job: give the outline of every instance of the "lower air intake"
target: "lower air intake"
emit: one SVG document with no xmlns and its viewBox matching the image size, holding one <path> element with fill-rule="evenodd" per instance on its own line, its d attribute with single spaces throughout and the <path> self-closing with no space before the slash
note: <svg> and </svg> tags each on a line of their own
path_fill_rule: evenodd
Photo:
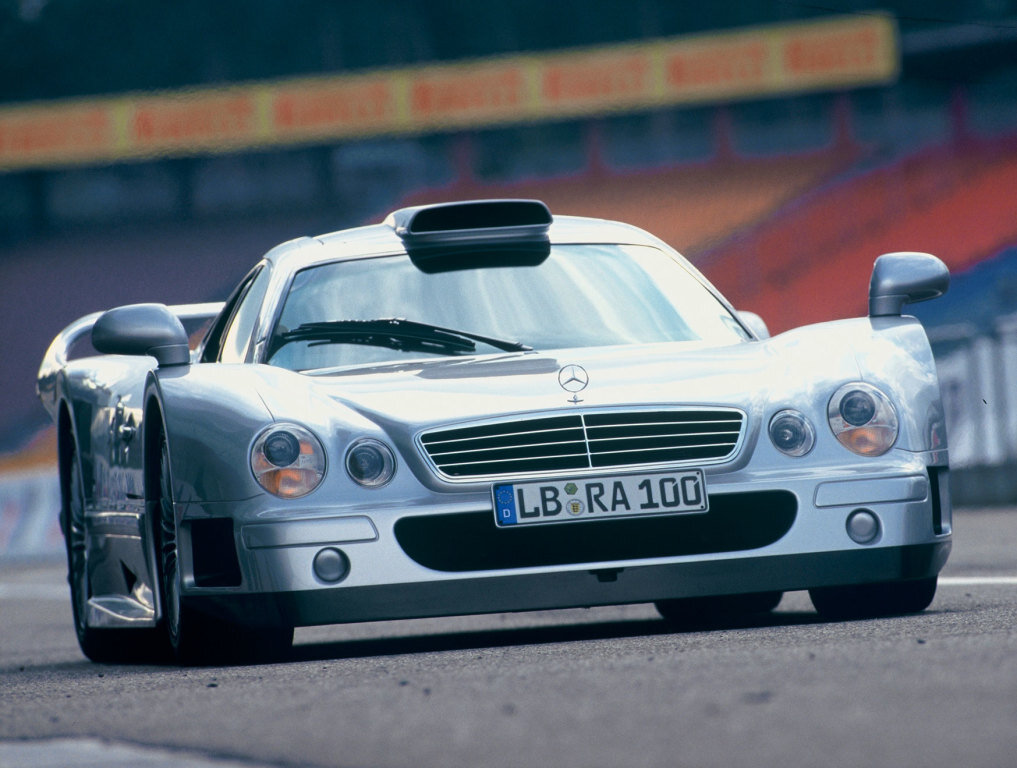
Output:
<svg viewBox="0 0 1017 768">
<path fill-rule="evenodd" d="M 396 539 L 408 556 L 425 567 L 446 572 L 480 571 L 654 558 L 752 550 L 774 543 L 789 531 L 797 514 L 796 496 L 783 490 L 751 493 L 710 495 L 710 511 L 704 514 L 690 514 L 498 528 L 491 510 L 452 514 L 405 517 L 395 523 Z"/>
</svg>

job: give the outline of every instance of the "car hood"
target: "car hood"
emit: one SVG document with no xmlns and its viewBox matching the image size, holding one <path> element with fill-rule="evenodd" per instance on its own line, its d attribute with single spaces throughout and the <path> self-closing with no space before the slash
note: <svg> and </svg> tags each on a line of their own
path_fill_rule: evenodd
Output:
<svg viewBox="0 0 1017 768">
<path fill-rule="evenodd" d="M 788 362 L 779 345 L 756 342 L 714 347 L 690 343 L 666 343 L 649 345 L 558 350 L 552 354 L 526 353 L 389 365 L 305 376 L 318 395 L 323 395 L 379 424 L 425 426 L 494 417 L 513 413 L 623 406 L 702 404 L 732 406 L 752 411 L 790 385 L 800 387 L 803 378 L 788 370 Z M 577 392 L 566 391 L 559 382 L 559 372 L 568 365 L 582 366 L 588 378 L 588 386 Z M 827 370 L 835 376 L 844 365 L 826 365 Z M 845 361 L 849 369 L 855 369 L 851 361 Z"/>
</svg>

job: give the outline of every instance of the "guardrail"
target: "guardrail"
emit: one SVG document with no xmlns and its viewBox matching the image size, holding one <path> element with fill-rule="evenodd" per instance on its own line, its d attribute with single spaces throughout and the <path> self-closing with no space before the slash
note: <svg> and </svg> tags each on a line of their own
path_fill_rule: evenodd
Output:
<svg viewBox="0 0 1017 768">
<path fill-rule="evenodd" d="M 955 469 L 1004 465 L 1017 462 L 1017 315 L 999 318 L 991 330 L 980 330 L 969 324 L 945 326 L 930 329 L 930 338 L 936 358 L 948 431 L 951 467 Z"/>
<path fill-rule="evenodd" d="M 979 328 L 972 324 L 948 325 L 930 329 L 930 338 L 936 358 L 943 399 L 950 454 L 952 495 L 955 505 L 978 506 L 1012 505 L 1017 503 L 1017 314 L 998 318 L 992 328 Z"/>
</svg>

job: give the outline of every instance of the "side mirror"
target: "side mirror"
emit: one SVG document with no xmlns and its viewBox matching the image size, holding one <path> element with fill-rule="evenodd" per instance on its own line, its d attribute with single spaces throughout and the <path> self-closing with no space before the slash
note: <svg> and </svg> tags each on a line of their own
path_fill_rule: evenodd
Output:
<svg viewBox="0 0 1017 768">
<path fill-rule="evenodd" d="M 770 333 L 766 324 L 762 317 L 756 313 L 748 311 L 743 311 L 739 310 L 737 313 L 742 323 L 747 326 L 752 333 L 760 340 L 764 340 L 770 338 Z"/>
<path fill-rule="evenodd" d="M 154 357 L 160 366 L 171 366 L 186 365 L 190 363 L 190 352 L 186 332 L 180 320 L 163 304 L 135 304 L 108 310 L 98 318 L 92 328 L 92 343 L 95 349 L 103 354 L 146 355 Z"/>
<path fill-rule="evenodd" d="M 904 305 L 936 298 L 945 294 L 949 286 L 949 270 L 941 260 L 929 254 L 914 252 L 897 252 L 881 255 L 875 262 L 870 282 L 869 295 L 869 316 L 901 316 Z"/>
</svg>

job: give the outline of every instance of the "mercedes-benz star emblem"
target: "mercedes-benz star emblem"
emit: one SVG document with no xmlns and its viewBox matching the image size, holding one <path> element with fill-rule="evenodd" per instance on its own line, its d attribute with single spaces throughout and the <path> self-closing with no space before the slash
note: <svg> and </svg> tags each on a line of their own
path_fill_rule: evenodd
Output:
<svg viewBox="0 0 1017 768">
<path fill-rule="evenodd" d="M 571 364 L 562 367 L 559 372 L 558 379 L 560 386 L 567 391 L 572 393 L 577 393 L 585 389 L 589 382 L 589 378 L 586 370 L 582 366 Z M 577 403 L 581 400 L 574 394 L 571 402 Z"/>
</svg>

